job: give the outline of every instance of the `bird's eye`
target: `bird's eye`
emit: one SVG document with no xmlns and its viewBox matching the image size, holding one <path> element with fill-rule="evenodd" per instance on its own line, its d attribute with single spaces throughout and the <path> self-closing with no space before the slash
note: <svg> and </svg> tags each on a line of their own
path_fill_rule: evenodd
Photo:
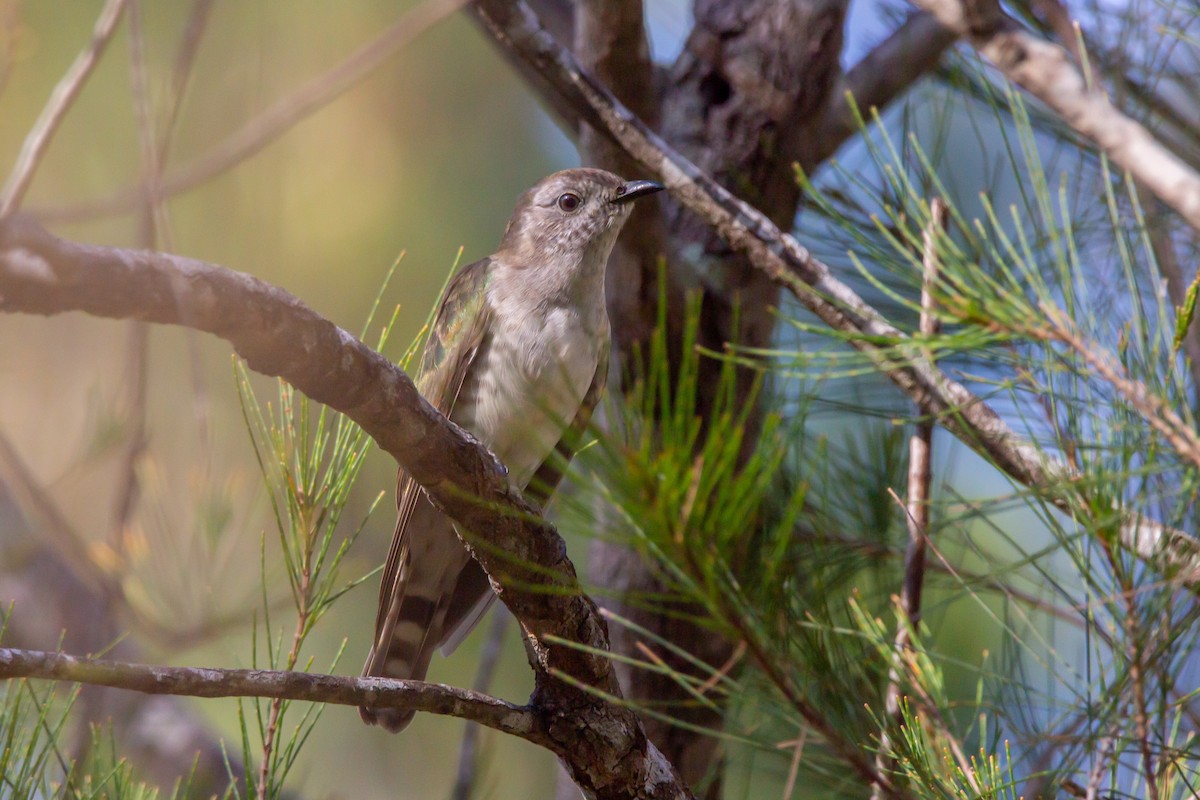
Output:
<svg viewBox="0 0 1200 800">
<path fill-rule="evenodd" d="M 557 199 L 557 204 L 560 209 L 565 212 L 570 213 L 576 210 L 582 202 L 581 198 L 577 195 L 572 193 L 564 193 Z"/>
</svg>

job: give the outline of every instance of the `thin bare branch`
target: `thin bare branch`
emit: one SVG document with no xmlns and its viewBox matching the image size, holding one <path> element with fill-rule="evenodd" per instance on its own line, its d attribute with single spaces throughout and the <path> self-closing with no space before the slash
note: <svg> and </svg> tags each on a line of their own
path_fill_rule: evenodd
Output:
<svg viewBox="0 0 1200 800">
<path fill-rule="evenodd" d="M 158 666 L 96 659 L 85 659 L 59 653 L 0 648 L 0 679 L 31 678 L 73 682 L 155 694 L 209 698 L 226 697 L 260 697 L 353 706 L 369 703 L 377 707 L 397 707 L 468 719 L 549 748 L 551 741 L 530 709 L 466 689 L 420 681 L 365 678 L 287 671 L 177 667 Z"/>
<path fill-rule="evenodd" d="M 183 105 L 183 98 L 190 80 L 201 41 L 207 29 L 208 21 L 214 0 L 194 0 L 176 56 L 172 71 L 169 96 L 170 106 L 159 137 L 159 148 L 157 161 L 160 165 L 166 163 Z"/>
<path fill-rule="evenodd" d="M 363 80 L 384 64 L 398 51 L 437 23 L 467 4 L 471 0 L 427 0 L 420 5 L 407 12 L 390 28 L 337 65 L 283 98 L 204 154 L 165 175 L 159 187 L 160 196 L 167 197 L 187 191 L 220 175 L 259 152 L 304 119 L 330 103 Z M 106 197 L 69 206 L 33 210 L 39 218 L 49 221 L 76 221 L 129 212 L 136 209 L 142 198 L 141 188 L 131 186 Z"/>
<path fill-rule="evenodd" d="M 1016 434 L 986 402 L 933 366 L 899 356 L 894 348 L 880 345 L 902 343 L 908 338 L 795 240 L 755 209 L 739 200 L 654 134 L 576 63 L 571 55 L 538 27 L 537 21 L 524 1 L 480 0 L 477 7 L 497 41 L 531 63 L 598 128 L 605 131 L 645 168 L 665 183 L 674 199 L 718 231 L 731 247 L 786 288 L 807 308 L 833 329 L 852 335 L 851 342 L 926 413 L 1018 482 L 1032 488 L 1069 513 L 1090 514 L 1068 488 L 1075 475 L 1067 465 L 1049 457 Z M 1136 514 L 1125 512 L 1118 535 L 1121 545 L 1153 566 L 1183 582 L 1191 592 L 1200 592 L 1200 550 L 1190 537 Z"/>
<path fill-rule="evenodd" d="M 1045 315 L 1045 323 L 1030 330 L 1032 335 L 1059 342 L 1073 349 L 1097 375 L 1108 383 L 1141 415 L 1143 419 L 1167 441 L 1180 457 L 1200 468 L 1200 434 L 1159 396 L 1149 390 L 1143 382 L 1127 376 L 1112 355 L 1079 334 L 1074 325 L 1059 309 L 1043 304 L 1042 309 Z"/>
<path fill-rule="evenodd" d="M 36 527 L 42 537 L 51 544 L 79 581 L 98 597 L 109 595 L 114 589 L 110 578 L 89 555 L 91 549 L 86 541 L 70 524 L 56 503 L 47 494 L 7 436 L 0 432 L 0 484 L 15 501 L 18 508 Z"/>
<path fill-rule="evenodd" d="M 110 540 L 115 553 L 123 555 L 127 531 L 135 510 L 140 489 L 137 466 L 147 446 L 147 411 L 149 336 L 148 325 L 135 321 L 130 323 L 126 354 L 126 380 L 128 403 L 125 413 L 124 449 L 118 469 L 116 495 Z M 151 115 L 151 104 L 146 64 L 140 0 L 129 0 L 129 28 L 130 68 L 134 110 L 141 150 L 143 183 L 145 194 L 139 236 L 142 246 L 156 250 L 158 242 L 157 230 L 161 204 L 157 202 L 154 190 L 159 172 L 159 164 Z"/>
<path fill-rule="evenodd" d="M 0 222 L 0 311 L 48 314 L 77 310 L 100 316 L 189 326 L 225 338 L 254 370 L 284 378 L 302 392 L 351 418 L 406 470 L 467 535 L 463 541 L 488 574 L 500 598 L 522 624 L 537 679 L 534 708 L 542 717 L 556 753 L 584 793 L 601 798 L 691 798 L 672 766 L 647 739 L 633 710 L 596 695 L 621 696 L 609 658 L 607 633 L 594 602 L 583 593 L 561 537 L 511 485 L 504 468 L 489 451 L 426 403 L 403 370 L 287 293 L 250 276 L 191 259 L 153 253 L 75 244 L 51 236 L 28 217 L 18 216 Z M 553 644 L 554 637 L 588 645 L 586 650 Z"/>
<path fill-rule="evenodd" d="M 903 617 L 898 624 L 893 646 L 894 656 L 889 671 L 885 699 L 885 722 L 876 759 L 876 771 L 882 775 L 890 774 L 895 768 L 896 759 L 892 752 L 891 729 L 898 729 L 903 722 L 901 703 L 901 673 L 904 652 L 911 646 L 911 632 L 919 625 L 926 568 L 926 546 L 930 524 L 930 502 L 932 475 L 931 451 L 933 424 L 929 419 L 919 420 L 910 441 L 906 510 L 906 525 L 909 537 L 904 562 L 904 581 L 898 603 Z M 939 328 L 933 292 L 938 280 L 939 264 L 937 256 L 937 243 L 946 225 L 948 212 L 946 204 L 939 198 L 933 198 L 930 210 L 931 219 L 924 232 L 923 243 L 923 279 L 921 292 L 919 329 L 923 337 L 935 336 Z M 882 788 L 877 784 L 872 789 L 872 797 L 877 800 L 883 796 Z"/>
<path fill-rule="evenodd" d="M 1056 112 L 1074 130 L 1092 142 L 1113 161 L 1175 210 L 1196 230 L 1200 230 L 1200 175 L 1155 138 L 1146 128 L 1117 109 L 1099 86 L 1091 86 L 1064 48 L 1035 36 L 1002 11 L 997 0 L 912 0 L 915 4 L 935 15 L 942 24 L 967 38 L 979 53 L 995 65 L 1007 78 L 1028 91 Z"/>
<path fill-rule="evenodd" d="M 818 160 L 823 160 L 834 153 L 845 141 L 858 132 L 859 126 L 848 97 L 852 97 L 855 105 L 864 112 L 872 108 L 883 109 L 909 89 L 915 82 L 935 68 L 943 55 L 958 39 L 958 35 L 944 26 L 929 12 L 916 12 L 850 69 L 835 88 L 833 99 L 823 121 L 818 140 Z"/>
<path fill-rule="evenodd" d="M 94 68 L 111 38 L 127 0 L 107 0 L 96 22 L 90 43 L 76 58 L 55 88 L 41 114 L 26 137 L 13 169 L 0 193 L 0 218 L 7 217 L 18 209 L 56 130 Z"/>
</svg>

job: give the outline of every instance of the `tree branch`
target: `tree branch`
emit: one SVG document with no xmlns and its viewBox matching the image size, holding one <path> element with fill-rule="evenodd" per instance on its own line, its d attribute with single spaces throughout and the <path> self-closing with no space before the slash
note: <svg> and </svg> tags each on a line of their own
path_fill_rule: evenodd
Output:
<svg viewBox="0 0 1200 800">
<path fill-rule="evenodd" d="M 654 134 L 576 63 L 569 53 L 538 28 L 536 17 L 522 1 L 479 0 L 478 8 L 496 39 L 532 64 L 594 124 L 601 125 L 633 157 L 666 185 L 672 197 L 719 232 L 732 248 L 791 292 L 799 302 L 833 329 L 851 335 L 850 341 L 923 410 L 1012 478 L 1034 490 L 1068 513 L 1090 515 L 1091 511 L 1063 487 L 1076 477 L 1067 465 L 1050 458 L 1017 435 L 987 403 L 933 366 L 901 358 L 891 346 L 908 338 L 845 284 L 833 277 L 829 268 L 754 208 L 739 200 Z M 1122 509 L 1119 544 L 1158 569 L 1183 581 L 1191 592 L 1200 592 L 1200 549 L 1190 537 Z"/>
<path fill-rule="evenodd" d="M 55 88 L 38 119 L 24 140 L 18 159 L 0 194 L 0 217 L 7 217 L 18 209 L 40 162 L 56 130 L 94 68 L 111 38 L 127 0 L 108 0 L 96 21 L 90 43 L 75 59 Z"/>
<path fill-rule="evenodd" d="M 885 716 L 874 767 L 881 776 L 890 776 L 897 764 L 892 737 L 904 723 L 901 702 L 901 672 L 904 668 L 906 652 L 911 646 L 911 634 L 919 627 L 926 570 L 926 550 L 930 529 L 930 501 L 932 477 L 932 441 L 934 426 L 930 420 L 918 420 L 909 442 L 909 460 L 907 482 L 907 502 L 903 505 L 909 537 L 904 559 L 904 578 L 898 603 L 902 618 L 898 621 L 885 695 Z M 948 213 L 947 205 L 936 196 L 931 202 L 930 219 L 923 236 L 923 277 L 920 304 L 919 330 L 923 337 L 932 337 L 940 328 L 933 291 L 939 280 L 937 242 L 944 234 Z M 872 800 L 883 798 L 883 787 L 876 783 L 872 788 Z"/>
<path fill-rule="evenodd" d="M 1006 14 L 995 0 L 912 0 L 915 4 L 933 14 L 942 24 L 967 38 L 978 52 L 994 64 L 1007 78 L 1028 91 L 1056 112 L 1074 130 L 1091 141 L 1114 162 L 1174 209 L 1196 230 L 1200 230 L 1200 175 L 1161 143 L 1143 126 L 1112 105 L 1102 88 L 1090 85 L 1064 48 L 1035 36 Z"/>
<path fill-rule="evenodd" d="M 427 0 L 401 16 L 396 23 L 341 62 L 276 102 L 202 155 L 167 173 L 155 187 L 156 198 L 164 198 L 187 191 L 220 175 L 259 152 L 304 119 L 327 105 L 358 84 L 381 66 L 399 50 L 437 23 L 467 4 L 470 0 Z M 100 216 L 126 213 L 137 209 L 144 199 L 144 190 L 140 185 L 119 190 L 106 197 L 60 207 L 33 209 L 34 213 L 42 220 L 65 222 L 90 219 Z"/>
<path fill-rule="evenodd" d="M 539 726 L 540 721 L 531 710 L 476 691 L 421 681 L 350 677 L 290 671 L 170 667 L 97 659 L 86 659 L 53 652 L 0 648 L 0 679 L 35 678 L 117 688 L 149 694 L 207 698 L 230 697 L 257 697 L 353 706 L 368 704 L 378 707 L 403 708 L 466 719 L 552 749 L 555 742 Z"/>
<path fill-rule="evenodd" d="M 834 97 L 816 138 L 816 160 L 821 162 L 836 152 L 839 147 L 859 130 L 858 122 L 847 96 L 851 96 L 859 109 L 866 111 L 872 108 L 882 109 L 911 87 L 916 81 L 936 67 L 945 51 L 957 41 L 959 35 L 943 25 L 931 13 L 922 11 L 912 14 L 896 30 L 851 68 L 834 90 Z"/>
<path fill-rule="evenodd" d="M 607 630 L 592 600 L 583 593 L 561 537 L 509 483 L 504 467 L 488 450 L 425 402 L 405 372 L 291 295 L 253 277 L 196 260 L 148 252 L 74 244 L 52 236 L 26 216 L 0 221 L 0 311 L 53 314 L 77 309 L 97 316 L 184 325 L 225 338 L 254 370 L 284 378 L 302 392 L 353 419 L 425 489 L 432 500 L 468 534 L 463 541 L 490 576 L 499 597 L 524 627 L 536 683 L 532 705 L 574 781 L 589 795 L 602 798 L 664 798 L 691 797 L 670 764 L 646 738 L 634 711 L 573 686 L 571 681 L 620 697 L 607 651 Z M 547 634 L 589 646 L 585 649 L 554 645 L 546 640 Z"/>
</svg>

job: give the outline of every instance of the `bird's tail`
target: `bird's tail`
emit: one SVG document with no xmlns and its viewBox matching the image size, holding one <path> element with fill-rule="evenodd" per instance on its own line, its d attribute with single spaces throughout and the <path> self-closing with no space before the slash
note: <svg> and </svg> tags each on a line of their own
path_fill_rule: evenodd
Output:
<svg viewBox="0 0 1200 800">
<path fill-rule="evenodd" d="M 363 677 L 382 677 L 400 679 L 424 680 L 432 655 L 438 645 L 446 611 L 444 603 L 409 593 L 400 603 L 389 631 L 383 630 L 370 653 L 363 670 Z M 375 708 L 364 706 L 359 709 L 361 718 L 369 724 L 377 724 L 394 733 L 401 731 L 412 721 L 415 711 L 395 708 Z"/>
</svg>

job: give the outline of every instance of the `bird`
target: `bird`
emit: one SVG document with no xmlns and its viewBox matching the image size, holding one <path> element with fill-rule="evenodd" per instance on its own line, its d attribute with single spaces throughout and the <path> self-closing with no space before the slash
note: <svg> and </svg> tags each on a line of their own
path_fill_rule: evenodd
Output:
<svg viewBox="0 0 1200 800">
<path fill-rule="evenodd" d="M 605 303 L 605 272 L 610 253 L 636 199 L 663 190 L 662 184 L 647 180 L 626 181 L 609 171 L 580 167 L 551 174 L 520 196 L 495 253 L 460 269 L 447 284 L 424 346 L 417 379 L 418 389 L 432 405 L 487 446 L 506 466 L 510 483 L 542 506 L 553 492 L 605 386 L 611 333 Z M 401 468 L 397 481 L 397 522 L 381 581 L 375 635 L 363 676 L 424 680 L 435 648 L 448 655 L 482 617 L 496 597 L 486 575 L 455 533 L 453 523 L 433 505 L 419 485 Z M 399 733 L 414 717 L 411 710 L 361 706 L 362 720 Z"/>
</svg>

